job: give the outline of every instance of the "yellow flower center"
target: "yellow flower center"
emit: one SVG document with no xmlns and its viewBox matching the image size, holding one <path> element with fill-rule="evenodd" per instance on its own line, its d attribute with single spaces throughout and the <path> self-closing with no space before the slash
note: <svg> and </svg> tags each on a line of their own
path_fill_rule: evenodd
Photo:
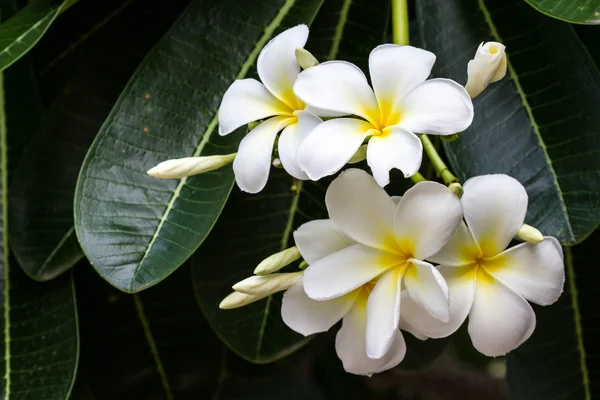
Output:
<svg viewBox="0 0 600 400">
<path fill-rule="evenodd" d="M 370 132 L 370 135 L 375 136 L 388 135 L 390 127 L 397 125 L 401 122 L 401 110 L 390 103 L 381 102 L 377 110 L 369 110 L 365 113 L 367 121 L 371 124 L 373 128 Z"/>
</svg>

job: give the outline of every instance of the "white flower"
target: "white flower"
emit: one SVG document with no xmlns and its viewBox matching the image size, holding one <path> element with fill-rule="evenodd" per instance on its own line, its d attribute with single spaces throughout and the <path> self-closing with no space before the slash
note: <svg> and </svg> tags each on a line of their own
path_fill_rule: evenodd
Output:
<svg viewBox="0 0 600 400">
<path fill-rule="evenodd" d="M 480 44 L 473 60 L 469 61 L 468 66 L 468 80 L 465 87 L 472 99 L 478 96 L 489 84 L 500 80 L 505 76 L 507 68 L 507 62 L 504 45 L 497 42 L 488 42 Z"/>
<path fill-rule="evenodd" d="M 379 46 L 372 51 L 369 60 L 369 67 L 373 89 L 369 85 L 365 76 L 360 69 L 351 63 L 340 61 L 326 62 L 301 72 L 294 86 L 294 92 L 304 102 L 313 107 L 359 117 L 332 119 L 317 126 L 301 144 L 297 156 L 299 165 L 313 181 L 336 172 L 349 161 L 366 138 L 370 138 L 367 150 L 367 161 L 377 182 L 384 187 L 389 181 L 389 170 L 398 167 L 407 177 L 416 173 L 420 167 L 422 156 L 422 143 L 414 133 L 421 133 L 447 135 L 462 131 L 471 124 L 473 117 L 473 108 L 471 100 L 464 88 L 455 82 L 447 79 L 436 79 L 426 80 L 435 61 L 435 54 L 418 48 L 388 44 Z"/>
<path fill-rule="evenodd" d="M 390 368 L 401 361 L 406 351 L 404 340 L 399 330 L 401 288 L 404 287 L 412 299 L 423 307 L 422 311 L 442 320 L 448 321 L 448 306 L 446 288 L 443 278 L 433 266 L 423 260 L 437 252 L 450 238 L 462 218 L 461 202 L 444 186 L 433 182 L 422 182 L 407 191 L 398 204 L 363 170 L 349 169 L 335 179 L 327 190 L 326 205 L 331 219 L 312 221 L 301 226 L 294 234 L 295 242 L 303 257 L 309 264 L 301 281 L 285 293 L 282 311 L 283 320 L 294 330 L 305 335 L 327 330 L 343 317 L 343 325 L 337 336 L 336 349 L 347 371 L 358 374 L 370 374 Z"/>
<path fill-rule="evenodd" d="M 298 179 L 307 179 L 306 175 L 296 163 L 296 154 L 299 143 L 322 120 L 305 110 L 305 104 L 297 98 L 293 91 L 293 85 L 300 71 L 300 67 L 296 59 L 295 50 L 304 46 L 307 40 L 309 31 L 306 25 L 300 25 L 283 32 L 271 40 L 262 50 L 257 61 L 258 74 L 262 83 L 254 79 L 243 79 L 234 82 L 224 94 L 218 115 L 220 135 L 226 135 L 251 122 L 266 119 L 244 137 L 240 144 L 233 166 L 237 184 L 244 192 L 257 193 L 263 189 L 268 179 L 274 143 L 279 132 L 283 130 L 278 143 L 279 158 L 287 172 Z"/>
<path fill-rule="evenodd" d="M 461 200 L 467 225 L 462 222 L 449 243 L 438 253 L 427 260 L 441 264 L 440 269 L 448 284 L 450 305 L 450 323 L 443 324 L 423 314 L 409 298 L 404 303 L 404 317 L 411 326 L 424 335 L 435 338 L 449 336 L 469 317 L 468 328 L 474 347 L 487 356 L 500 356 L 520 346 L 533 332 L 536 321 L 534 312 L 527 300 L 540 305 L 553 304 L 561 294 L 564 281 L 564 266 L 562 250 L 557 240 L 551 237 L 545 237 L 542 243 L 524 243 L 505 250 L 523 224 L 528 200 L 525 188 L 516 180 L 506 175 L 486 175 L 469 179 L 464 186 L 464 194 Z"/>
</svg>

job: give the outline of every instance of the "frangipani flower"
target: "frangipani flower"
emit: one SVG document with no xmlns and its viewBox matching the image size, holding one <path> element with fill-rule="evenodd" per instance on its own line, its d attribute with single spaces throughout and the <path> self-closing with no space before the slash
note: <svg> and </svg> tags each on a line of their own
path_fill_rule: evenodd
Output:
<svg viewBox="0 0 600 400">
<path fill-rule="evenodd" d="M 528 198 L 524 187 L 516 180 L 506 175 L 486 175 L 469 179 L 464 186 L 464 194 L 461 200 L 467 225 L 462 222 L 450 241 L 443 249 L 427 260 L 441 264 L 440 269 L 448 284 L 450 305 L 450 323 L 444 324 L 423 314 L 409 298 L 403 299 L 404 317 L 413 328 L 426 336 L 437 338 L 450 335 L 469 317 L 468 330 L 475 348 L 485 355 L 492 356 L 503 355 L 519 346 L 530 337 L 535 327 L 536 321 L 534 312 L 527 300 L 540 305 L 554 304 L 562 292 L 564 280 L 564 267 L 562 250 L 556 238 L 546 237 L 542 243 L 524 243 L 505 250 L 522 225 L 526 213 Z"/>
<path fill-rule="evenodd" d="M 289 174 L 299 179 L 307 179 L 306 175 L 296 163 L 296 152 L 301 141 L 322 120 L 305 110 L 305 104 L 297 98 L 292 89 L 300 70 L 295 54 L 297 48 L 303 47 L 307 40 L 309 31 L 307 25 L 300 25 L 283 32 L 271 40 L 262 50 L 257 61 L 258 74 L 262 83 L 254 79 L 243 79 L 234 82 L 224 94 L 218 115 L 220 135 L 226 135 L 251 122 L 266 119 L 247 134 L 241 142 L 233 164 L 237 184 L 244 192 L 257 193 L 263 189 L 268 179 L 274 143 L 279 132 L 283 131 L 279 138 L 278 147 L 279 157 L 284 167 Z"/>
<path fill-rule="evenodd" d="M 489 84 L 500 80 L 505 76 L 507 68 L 507 60 L 505 52 L 505 46 L 497 42 L 489 42 L 480 44 L 473 60 L 469 61 L 468 66 L 468 80 L 465 87 L 472 99 L 478 96 L 482 91 L 486 89 Z"/>
<path fill-rule="evenodd" d="M 402 360 L 406 350 L 404 341 L 399 331 L 401 290 L 404 286 L 412 299 L 422 307 L 422 311 L 442 320 L 448 321 L 448 306 L 445 282 L 436 269 L 423 260 L 437 252 L 450 238 L 462 218 L 461 202 L 444 186 L 433 182 L 422 182 L 407 191 L 398 204 L 363 170 L 349 169 L 335 179 L 327 190 L 326 205 L 331 219 L 314 221 L 302 225 L 294 234 L 297 247 L 309 266 L 305 271 L 301 283 L 297 282 L 284 296 L 282 315 L 286 324 L 296 331 L 306 335 L 327 330 L 343 317 L 343 327 L 338 333 L 336 349 L 347 371 L 359 374 L 369 374 L 390 368 Z"/>
<path fill-rule="evenodd" d="M 370 138 L 367 150 L 367 161 L 378 184 L 384 187 L 389 181 L 389 170 L 398 167 L 407 177 L 416 173 L 421 165 L 422 155 L 422 143 L 415 133 L 447 135 L 463 131 L 471 124 L 473 117 L 473 108 L 471 100 L 464 88 L 452 80 L 444 79 L 426 80 L 436 59 L 433 53 L 413 47 L 386 44 L 379 46 L 372 51 L 369 60 L 369 67 L 373 89 L 369 85 L 363 72 L 353 64 L 342 61 L 330 61 L 308 69 L 300 74 L 294 86 L 294 92 L 305 103 L 316 108 L 354 115 L 358 117 L 332 119 L 319 125 L 308 135 L 299 148 L 297 158 L 300 166 L 313 181 L 336 172 L 348 162 L 366 138 Z"/>
</svg>

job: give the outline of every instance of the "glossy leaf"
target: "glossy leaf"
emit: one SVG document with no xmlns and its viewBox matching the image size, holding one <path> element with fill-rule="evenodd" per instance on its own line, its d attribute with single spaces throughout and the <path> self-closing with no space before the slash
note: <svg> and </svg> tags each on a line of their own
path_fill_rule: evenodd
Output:
<svg viewBox="0 0 600 400">
<path fill-rule="evenodd" d="M 572 23 L 587 24 L 600 24 L 600 1 L 596 0 L 575 1 L 571 0 L 524 0 L 538 11 L 552 17 Z"/>
<path fill-rule="evenodd" d="M 89 38 L 86 47 L 88 58 L 79 63 L 79 69 L 65 90 L 48 111 L 46 119 L 25 152 L 12 180 L 10 195 L 10 227 L 12 248 L 19 263 L 28 275 L 37 280 L 43 281 L 51 279 L 67 270 L 83 257 L 73 227 L 73 199 L 78 173 L 88 148 L 119 95 L 145 54 L 163 34 L 185 5 L 185 1 L 172 1 L 167 8 L 162 1 L 139 1 L 109 21 L 105 21 L 97 39 Z M 148 23 L 154 28 L 150 31 L 142 29 Z"/>
<path fill-rule="evenodd" d="M 537 319 L 536 330 L 530 339 L 516 351 L 507 356 L 508 378 L 511 399 L 518 400 L 541 399 L 549 400 L 560 399 L 575 399 L 590 400 L 600 397 L 600 387 L 598 379 L 600 375 L 600 349 L 597 338 L 598 325 L 597 318 L 600 295 L 596 284 L 600 278 L 600 272 L 597 268 L 597 250 L 600 243 L 600 233 L 596 232 L 584 242 L 572 248 L 565 248 L 566 279 L 564 292 L 558 302 L 552 306 L 535 308 Z"/>
<path fill-rule="evenodd" d="M 210 325 L 224 342 L 236 353 L 248 360 L 257 363 L 271 362 L 292 353 L 309 340 L 290 330 L 281 320 L 281 294 L 236 310 L 218 310 L 218 304 L 230 292 L 233 284 L 250 275 L 261 260 L 274 253 L 293 245 L 292 231 L 302 223 L 312 219 L 327 218 L 327 212 L 323 200 L 329 180 L 325 179 L 317 183 L 307 182 L 299 184 L 295 195 L 291 193 L 292 179 L 281 170 L 272 169 L 267 187 L 257 195 L 246 195 L 235 189 L 218 223 L 206 242 L 192 258 L 195 288 L 199 303 Z M 389 9 L 387 1 L 327 1 L 311 26 L 311 35 L 306 48 L 313 53 L 322 61 L 330 58 L 366 61 L 372 48 L 384 41 Z"/>
<path fill-rule="evenodd" d="M 121 96 L 89 151 L 81 171 L 76 191 L 75 210 L 76 231 L 84 251 L 98 272 L 113 285 L 126 292 L 137 292 L 159 282 L 184 262 L 203 241 L 218 217 L 233 185 L 233 174 L 230 167 L 182 180 L 161 180 L 149 177 L 145 171 L 167 158 L 234 153 L 245 129 L 221 138 L 216 131 L 216 114 L 222 94 L 234 80 L 247 75 L 260 50 L 278 30 L 311 20 L 320 4 L 317 0 L 302 1 L 252 2 L 243 7 L 232 1 L 205 1 L 195 0 L 167 34 L 148 55 Z"/>
<path fill-rule="evenodd" d="M 597 166 L 600 143 L 600 133 L 597 122 L 600 118 L 600 77 L 598 69 L 570 25 L 543 16 L 519 0 L 419 0 L 417 4 L 421 35 L 425 47 L 438 55 L 434 74 L 465 83 L 467 64 L 482 41 L 492 40 L 505 43 L 509 57 L 508 72 L 504 80 L 492 84 L 474 100 L 475 116 L 473 124 L 457 141 L 445 145 L 453 170 L 463 180 L 473 176 L 491 173 L 507 173 L 525 185 L 529 196 L 529 206 L 526 221 L 540 229 L 544 234 L 555 236 L 564 244 L 577 243 L 591 233 L 600 223 L 600 177 Z"/>
</svg>

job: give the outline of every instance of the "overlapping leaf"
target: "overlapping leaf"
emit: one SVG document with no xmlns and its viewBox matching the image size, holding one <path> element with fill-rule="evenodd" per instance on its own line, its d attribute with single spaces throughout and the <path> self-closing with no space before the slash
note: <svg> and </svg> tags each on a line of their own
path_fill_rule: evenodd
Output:
<svg viewBox="0 0 600 400">
<path fill-rule="evenodd" d="M 584 24 L 600 24 L 600 1 L 596 0 L 575 1 L 571 0 L 524 0 L 536 9 L 541 12 L 552 17 L 569 22 Z"/>
<path fill-rule="evenodd" d="M 493 84 L 475 100 L 475 119 L 472 126 L 455 142 L 447 143 L 446 148 L 451 164 L 461 179 L 488 173 L 505 173 L 515 177 L 526 186 L 529 197 L 529 207 L 526 221 L 536 226 L 545 234 L 558 237 L 563 244 L 577 243 L 592 232 L 600 221 L 600 177 L 597 166 L 600 144 L 598 125 L 600 118 L 600 73 L 570 25 L 544 16 L 519 0 L 419 0 L 417 4 L 421 36 L 425 47 L 438 55 L 434 74 L 465 83 L 467 62 L 472 58 L 480 42 L 490 40 L 502 42 L 507 46 L 509 61 L 507 76 L 501 81 Z"/>
</svg>

